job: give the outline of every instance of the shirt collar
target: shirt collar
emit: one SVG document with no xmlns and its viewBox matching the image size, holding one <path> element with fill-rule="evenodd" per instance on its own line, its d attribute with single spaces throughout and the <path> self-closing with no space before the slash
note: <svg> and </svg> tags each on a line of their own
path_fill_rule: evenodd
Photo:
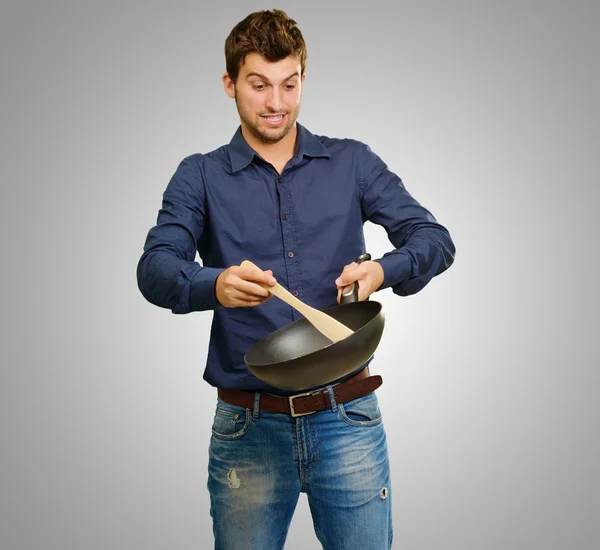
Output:
<svg viewBox="0 0 600 550">
<path fill-rule="evenodd" d="M 260 157 L 248 144 L 242 135 L 241 126 L 239 126 L 228 147 L 232 171 L 236 172 L 248 166 L 255 156 Z M 295 154 L 296 157 L 305 156 L 330 158 L 331 155 L 328 149 L 323 145 L 320 140 L 304 127 L 297 122 L 297 136 Z"/>
</svg>

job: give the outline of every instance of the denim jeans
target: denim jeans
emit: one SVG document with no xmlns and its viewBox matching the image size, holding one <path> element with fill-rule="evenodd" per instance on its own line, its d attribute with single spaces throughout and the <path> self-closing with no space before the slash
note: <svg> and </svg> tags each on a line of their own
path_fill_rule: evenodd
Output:
<svg viewBox="0 0 600 550">
<path fill-rule="evenodd" d="M 307 495 L 316 535 L 325 550 L 390 550 L 392 541 L 390 472 L 385 432 L 375 392 L 365 396 L 313 414 L 294 418 L 287 414 L 266 412 L 233 405 L 218 399 L 209 451 L 209 473 L 208 482 L 216 550 L 283 550 L 291 519 L 301 491 Z"/>
</svg>

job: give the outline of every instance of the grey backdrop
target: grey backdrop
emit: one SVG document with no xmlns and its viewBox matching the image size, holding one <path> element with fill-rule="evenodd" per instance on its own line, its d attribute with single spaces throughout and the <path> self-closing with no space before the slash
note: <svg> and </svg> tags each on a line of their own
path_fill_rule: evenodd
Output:
<svg viewBox="0 0 600 550">
<path fill-rule="evenodd" d="M 399 299 L 388 290 L 375 295 L 384 305 L 388 323 L 372 369 L 386 380 L 379 394 L 390 446 L 394 492 L 395 548 L 409 550 L 591 550 L 600 546 L 598 291 L 598 96 L 599 10 L 595 2 L 522 1 L 370 2 L 355 5 L 282 1 L 275 5 L 251 1 L 154 3 L 144 2 L 3 2 L 0 14 L 2 164 L 2 279 L 0 547 L 7 550 L 206 549 L 213 547 L 206 486 L 207 450 L 216 392 L 202 380 L 211 314 L 177 316 L 147 303 L 136 288 L 135 269 L 147 231 L 155 221 L 163 190 L 181 158 L 194 152 L 206 152 L 229 141 L 239 123 L 233 102 L 222 92 L 223 42 L 233 25 L 255 9 L 281 7 L 297 20 L 309 47 L 309 62 L 300 121 L 315 133 L 364 140 L 402 177 L 408 189 L 448 227 L 458 247 L 455 265 L 416 296 Z M 306 500 L 300 499 L 286 549 L 318 549 Z M 369 249 L 376 256 L 390 248 L 382 228 L 366 226 Z"/>
</svg>

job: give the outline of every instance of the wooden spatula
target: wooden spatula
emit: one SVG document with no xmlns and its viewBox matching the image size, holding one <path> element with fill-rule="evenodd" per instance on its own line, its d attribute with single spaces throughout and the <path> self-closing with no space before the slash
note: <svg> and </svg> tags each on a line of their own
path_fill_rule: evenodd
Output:
<svg viewBox="0 0 600 550">
<path fill-rule="evenodd" d="M 278 283 L 273 286 L 261 283 L 258 283 L 271 293 L 279 298 L 300 312 L 313 326 L 334 343 L 339 341 L 353 334 L 353 331 L 332 317 L 304 303 L 293 295 Z M 252 268 L 262 273 L 261 269 L 250 261 L 246 260 L 241 263 L 240 267 Z"/>
</svg>

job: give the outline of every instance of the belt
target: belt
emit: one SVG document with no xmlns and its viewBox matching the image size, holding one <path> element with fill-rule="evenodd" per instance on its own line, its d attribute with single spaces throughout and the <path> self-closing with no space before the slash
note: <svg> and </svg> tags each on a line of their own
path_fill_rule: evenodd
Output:
<svg viewBox="0 0 600 550">
<path fill-rule="evenodd" d="M 261 392 L 259 402 L 259 410 L 289 414 L 294 417 L 307 415 L 332 407 L 328 389 L 321 389 L 289 396 L 279 396 Z M 343 403 L 364 396 L 378 388 L 382 383 L 382 377 L 378 375 L 370 376 L 368 366 L 356 375 L 338 384 L 331 386 L 336 403 Z M 218 388 L 218 397 L 228 403 L 250 409 L 254 408 L 255 396 L 256 392 L 241 390 Z"/>
</svg>

